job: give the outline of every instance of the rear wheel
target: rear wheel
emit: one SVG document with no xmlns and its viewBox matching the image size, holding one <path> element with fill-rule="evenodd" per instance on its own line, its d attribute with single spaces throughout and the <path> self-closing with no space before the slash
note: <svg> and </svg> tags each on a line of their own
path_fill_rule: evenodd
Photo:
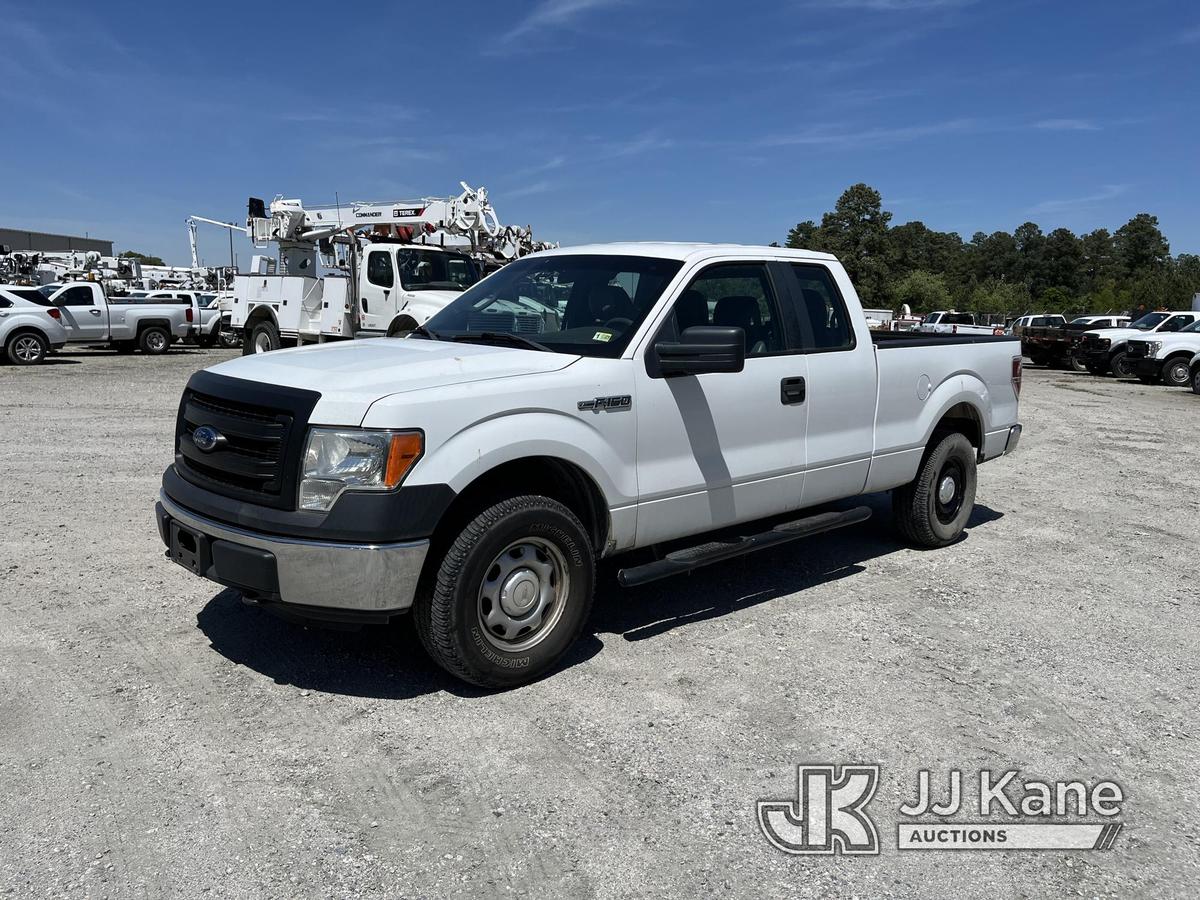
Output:
<svg viewBox="0 0 1200 900">
<path fill-rule="evenodd" d="M 243 355 L 249 355 L 270 352 L 281 348 L 281 342 L 279 332 L 273 321 L 263 320 L 254 325 L 243 345 Z"/>
<path fill-rule="evenodd" d="M 161 355 L 167 351 L 171 342 L 170 335 L 165 328 L 158 326 L 148 326 L 141 331 L 138 338 L 138 349 L 143 353 L 150 355 Z"/>
<path fill-rule="evenodd" d="M 1200 395 L 1200 365 L 1193 368 L 1191 375 L 1191 383 L 1192 389 L 1195 394 Z"/>
<path fill-rule="evenodd" d="M 500 501 L 479 513 L 457 535 L 440 562 L 434 582 L 417 597 L 413 608 L 416 630 L 427 651 L 438 664 L 457 677 L 483 687 L 506 688 L 532 681 L 555 665 L 579 637 L 590 612 L 595 579 L 594 552 L 584 526 L 568 508 L 551 498 L 529 495 Z"/>
<path fill-rule="evenodd" d="M 388 337 L 406 337 L 411 331 L 417 327 L 417 323 L 409 317 L 405 316 L 399 318 L 392 323 L 388 331 Z"/>
<path fill-rule="evenodd" d="M 209 334 L 202 335 L 198 338 L 197 342 L 200 347 L 205 349 L 212 348 L 217 342 L 220 336 L 221 326 L 219 321 Z"/>
<path fill-rule="evenodd" d="M 17 334 L 10 338 L 6 345 L 6 354 L 9 361 L 16 365 L 33 365 L 43 363 L 49 351 L 49 344 L 45 337 L 37 332 L 28 331 Z"/>
<path fill-rule="evenodd" d="M 1170 386 L 1181 387 L 1189 386 L 1192 379 L 1188 360 L 1184 358 L 1176 358 L 1166 362 L 1162 368 L 1161 375 L 1163 383 Z"/>
<path fill-rule="evenodd" d="M 898 530 L 910 543 L 931 548 L 946 546 L 959 538 L 973 510 L 976 487 L 976 453 L 966 437 L 957 432 L 943 436 L 933 444 L 913 482 L 893 491 L 893 515 Z"/>
</svg>

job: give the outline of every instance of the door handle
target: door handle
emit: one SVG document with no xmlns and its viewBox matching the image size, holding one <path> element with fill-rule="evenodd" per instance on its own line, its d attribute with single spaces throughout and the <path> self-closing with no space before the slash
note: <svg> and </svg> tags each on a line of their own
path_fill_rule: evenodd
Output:
<svg viewBox="0 0 1200 900">
<path fill-rule="evenodd" d="M 101 315 L 101 311 L 97 309 L 92 309 L 88 311 L 93 315 L 95 316 L 99 316 Z"/>
<path fill-rule="evenodd" d="M 806 398 L 806 383 L 804 377 L 782 378 L 780 388 L 780 400 L 785 405 L 793 405 L 803 403 Z"/>
</svg>

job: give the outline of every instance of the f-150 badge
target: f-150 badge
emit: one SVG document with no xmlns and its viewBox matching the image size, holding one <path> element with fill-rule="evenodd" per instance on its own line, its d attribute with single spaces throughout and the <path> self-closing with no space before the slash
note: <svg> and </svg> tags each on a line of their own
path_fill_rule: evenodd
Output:
<svg viewBox="0 0 1200 900">
<path fill-rule="evenodd" d="M 632 400 L 631 395 L 621 395 L 617 396 L 599 397 L 578 402 L 578 409 L 582 411 L 587 410 L 599 411 L 608 410 L 619 410 L 631 408 Z"/>
</svg>

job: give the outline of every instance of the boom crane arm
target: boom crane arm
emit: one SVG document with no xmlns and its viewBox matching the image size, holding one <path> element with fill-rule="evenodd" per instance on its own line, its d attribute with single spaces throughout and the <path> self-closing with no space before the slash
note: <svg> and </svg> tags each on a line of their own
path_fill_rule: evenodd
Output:
<svg viewBox="0 0 1200 900">
<path fill-rule="evenodd" d="M 203 223 L 221 227 L 248 235 L 249 228 L 194 215 L 185 220 L 188 228 L 192 267 L 197 269 L 201 267 L 198 255 L 197 240 L 197 224 Z"/>
</svg>

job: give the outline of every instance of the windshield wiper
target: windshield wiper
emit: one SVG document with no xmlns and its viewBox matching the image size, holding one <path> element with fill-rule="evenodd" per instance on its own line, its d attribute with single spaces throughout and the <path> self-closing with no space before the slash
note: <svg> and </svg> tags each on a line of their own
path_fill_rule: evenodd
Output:
<svg viewBox="0 0 1200 900">
<path fill-rule="evenodd" d="M 486 331 L 484 332 L 467 332 L 447 336 L 450 340 L 468 342 L 475 340 L 486 342 L 501 343 L 520 346 L 529 349 L 545 352 L 554 352 L 552 349 L 520 334 L 501 332 Z"/>
<path fill-rule="evenodd" d="M 420 325 L 410 331 L 410 335 L 418 335 L 433 340 L 441 340 L 440 336 L 436 333 L 430 330 L 424 325 Z"/>
</svg>

